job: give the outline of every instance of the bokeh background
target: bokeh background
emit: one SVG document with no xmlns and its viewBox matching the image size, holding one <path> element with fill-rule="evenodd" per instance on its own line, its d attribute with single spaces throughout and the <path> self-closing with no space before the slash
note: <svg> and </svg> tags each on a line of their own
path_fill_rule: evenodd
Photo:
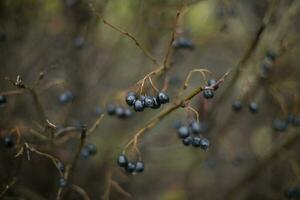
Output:
<svg viewBox="0 0 300 200">
<path fill-rule="evenodd" d="M 38 134 L 47 135 L 36 108 L 36 103 L 29 91 L 15 86 L 6 79 L 16 80 L 18 74 L 26 85 L 34 85 L 43 71 L 44 76 L 34 88 L 48 120 L 56 126 L 55 132 L 66 127 L 78 127 L 81 123 L 90 127 L 103 112 L 104 117 L 95 131 L 87 137 L 87 143 L 96 145 L 97 153 L 92 156 L 80 156 L 71 178 L 64 189 L 62 199 L 127 199 L 159 200 L 212 199 L 300 199 L 299 119 L 300 105 L 300 74 L 299 61 L 300 1 L 294 0 L 186 0 L 175 30 L 177 38 L 183 38 L 193 43 L 194 49 L 173 49 L 170 69 L 161 76 L 152 78 L 159 89 L 163 87 L 166 77 L 168 84 L 167 93 L 172 101 L 158 110 L 146 110 L 127 119 L 119 119 L 106 113 L 106 106 L 113 103 L 125 107 L 124 94 L 135 87 L 136 82 L 157 68 L 130 39 L 103 23 L 100 17 L 130 33 L 159 60 L 163 61 L 173 29 L 175 16 L 182 2 L 178 0 L 33 0 L 0 0 L 0 94 L 7 99 L 0 107 L 0 132 L 2 143 L 0 147 L 0 199 L 56 199 L 59 188 L 60 172 L 48 157 L 25 149 L 23 154 L 15 157 L 26 141 L 32 148 L 56 157 L 66 166 L 72 162 L 80 140 L 80 134 L 74 130 L 54 138 L 54 144 L 44 144 Z M 204 68 L 213 72 L 207 77 L 217 79 L 230 70 L 229 75 L 216 91 L 213 99 L 205 99 L 200 93 L 189 104 L 199 112 L 201 122 L 205 123 L 207 128 L 202 135 L 210 140 L 210 147 L 208 151 L 183 146 L 173 125 L 179 122 L 186 123 L 192 116 L 181 108 L 167 116 L 145 134 L 139 145 L 146 171 L 136 175 L 127 174 L 117 166 L 116 160 L 128 140 L 153 117 L 175 102 L 176 97 L 189 71 L 198 68 Z M 205 83 L 200 74 L 194 74 L 185 95 Z M 234 99 L 242 101 L 242 108 L 238 113 L 231 110 Z M 257 103 L 259 111 L 255 115 L 247 109 L 250 102 Z M 60 98 L 67 91 L 71 92 L 72 100 L 63 104 Z M 13 141 L 14 147 L 8 148 L 4 140 L 9 136 Z M 81 188 L 72 190 L 71 183 Z M 17 129 L 22 137 L 15 134 Z M 134 155 L 128 155 L 134 160 Z"/>
</svg>

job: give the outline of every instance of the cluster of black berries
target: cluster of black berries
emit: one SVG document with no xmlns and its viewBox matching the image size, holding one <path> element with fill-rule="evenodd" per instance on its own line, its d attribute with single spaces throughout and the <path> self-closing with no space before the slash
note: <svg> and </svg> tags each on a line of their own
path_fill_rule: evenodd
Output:
<svg viewBox="0 0 300 200">
<path fill-rule="evenodd" d="M 284 196 L 289 199 L 299 199 L 300 197 L 300 188 L 298 187 L 292 187 L 290 188 L 289 188 L 285 191 Z"/>
<path fill-rule="evenodd" d="M 96 146 L 93 144 L 88 144 L 86 145 L 82 148 L 80 153 L 82 157 L 86 159 L 90 157 L 91 156 L 95 155 L 97 151 Z"/>
<path fill-rule="evenodd" d="M 121 154 L 118 158 L 117 162 L 119 166 L 119 167 L 124 168 L 126 172 L 131 173 L 142 173 L 144 170 L 144 163 L 141 161 L 134 162 L 128 161 L 127 157 L 125 156 L 127 155 Z"/>
<path fill-rule="evenodd" d="M 5 104 L 7 101 L 6 96 L 2 95 L 0 95 L 0 106 Z"/>
<path fill-rule="evenodd" d="M 199 135 L 201 133 L 206 129 L 206 125 L 204 123 L 200 123 L 196 121 L 195 122 L 194 120 L 187 124 L 189 125 L 181 125 L 175 128 L 177 128 L 178 137 L 181 139 L 182 139 L 182 143 L 186 146 L 187 146 L 191 145 L 195 147 L 199 147 L 204 150 L 207 150 L 209 147 L 210 143 L 208 139 L 204 138 Z"/>
<path fill-rule="evenodd" d="M 203 97 L 207 99 L 210 99 L 214 97 L 214 91 L 218 89 L 217 81 L 215 79 L 211 79 L 207 81 L 207 85 L 208 87 L 212 87 L 213 85 L 213 88 L 211 89 L 205 89 L 203 92 Z"/>
<path fill-rule="evenodd" d="M 192 40 L 191 40 L 187 38 L 181 37 L 177 39 L 173 42 L 172 46 L 173 44 L 173 48 L 177 49 L 181 49 L 194 50 L 195 48 L 195 46 Z"/>
<path fill-rule="evenodd" d="M 110 105 L 107 106 L 107 113 L 112 116 L 116 116 L 121 119 L 124 119 L 129 118 L 133 115 L 132 111 L 128 108 L 126 108 L 122 106 L 110 104 Z"/>
<path fill-rule="evenodd" d="M 258 104 L 256 102 L 252 101 L 250 103 L 249 101 L 248 107 L 249 111 L 254 114 L 258 112 L 259 111 L 258 106 Z M 242 102 L 240 100 L 237 100 L 233 101 L 232 105 L 232 109 L 236 112 L 240 111 L 241 109 L 242 111 Z"/>
<path fill-rule="evenodd" d="M 64 92 L 59 96 L 59 102 L 62 104 L 66 104 L 72 102 L 74 98 L 74 95 L 72 91 L 68 90 Z"/>
<path fill-rule="evenodd" d="M 129 92 L 126 97 L 126 102 L 129 106 L 133 106 L 133 109 L 137 112 L 142 112 L 145 108 L 149 108 L 156 109 L 160 108 L 161 104 L 165 104 L 169 102 L 169 98 L 167 94 L 166 95 L 163 91 L 159 91 L 156 97 L 150 96 L 143 96 L 143 95 L 138 98 L 138 96 L 133 92 Z"/>
<path fill-rule="evenodd" d="M 267 51 L 264 59 L 261 65 L 261 77 L 263 78 L 267 78 L 268 75 L 272 66 L 276 59 L 277 59 L 278 55 L 276 52 L 272 51 Z"/>
<path fill-rule="evenodd" d="M 275 131 L 280 132 L 284 132 L 288 127 L 288 125 L 291 125 L 295 127 L 299 127 L 300 125 L 300 116 L 296 116 L 291 114 L 285 119 L 282 119 L 278 118 L 273 121 L 272 126 Z"/>
</svg>

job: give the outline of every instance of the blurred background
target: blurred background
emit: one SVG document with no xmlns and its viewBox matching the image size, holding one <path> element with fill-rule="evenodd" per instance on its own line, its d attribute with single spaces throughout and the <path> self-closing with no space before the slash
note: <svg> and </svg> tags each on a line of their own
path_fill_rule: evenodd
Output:
<svg viewBox="0 0 300 200">
<path fill-rule="evenodd" d="M 300 160 L 299 156 L 300 132 L 300 73 L 299 62 L 300 2 L 295 0 L 186 0 L 174 30 L 175 17 L 182 4 L 180 0 L 134 0 L 130 1 L 110 0 L 0 0 L 0 9 L 0 199 L 104 199 L 183 200 L 192 199 L 300 199 Z M 207 79 L 218 79 L 230 71 L 224 82 L 220 84 L 212 99 L 205 99 L 201 93 L 190 101 L 189 105 L 199 112 L 199 119 L 202 126 L 201 135 L 211 141 L 208 151 L 184 146 L 178 137 L 176 127 L 179 123 L 186 124 L 196 116 L 182 108 L 178 108 L 157 123 L 140 138 L 139 147 L 145 167 L 145 172 L 133 175 L 119 168 L 116 161 L 128 141 L 154 117 L 174 104 L 187 75 L 192 69 L 208 69 Z M 102 17 L 111 24 L 133 35 L 159 62 L 163 63 L 172 33 L 177 33 L 171 48 L 170 67 L 158 76 L 153 75 L 152 79 L 159 91 L 167 84 L 166 92 L 171 102 L 156 110 L 147 109 L 140 113 L 127 106 L 125 100 L 126 92 L 136 90 L 136 83 L 148 73 L 157 68 L 132 39 L 103 23 Z M 187 96 L 198 87 L 207 85 L 200 73 L 194 73 L 183 96 Z M 111 105 L 130 109 L 130 117 L 109 116 L 106 109 Z M 85 124 L 88 130 L 101 120 L 100 124 L 85 139 L 85 144 L 81 146 Z M 129 151 L 127 156 L 132 160 L 136 159 L 136 153 Z M 148 83 L 143 90 L 153 93 Z M 86 151 L 90 146 L 93 151 Z"/>
</svg>

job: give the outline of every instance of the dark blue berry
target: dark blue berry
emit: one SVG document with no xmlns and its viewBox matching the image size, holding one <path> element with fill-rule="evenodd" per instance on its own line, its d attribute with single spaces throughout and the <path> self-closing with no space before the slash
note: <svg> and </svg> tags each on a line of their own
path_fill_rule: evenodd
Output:
<svg viewBox="0 0 300 200">
<path fill-rule="evenodd" d="M 59 102 L 63 104 L 65 104 L 71 102 L 73 100 L 74 96 L 72 92 L 68 90 L 69 91 L 66 91 L 59 96 Z"/>
<path fill-rule="evenodd" d="M 85 147 L 83 148 L 82 148 L 80 153 L 81 157 L 85 158 L 86 159 L 90 157 L 90 153 L 88 149 Z"/>
<path fill-rule="evenodd" d="M 214 96 L 214 94 L 212 90 L 208 89 L 207 89 L 203 91 L 203 94 L 204 98 L 209 99 L 213 98 Z"/>
<path fill-rule="evenodd" d="M 125 112 L 124 108 L 123 108 L 119 106 L 117 106 L 115 110 L 115 113 L 118 118 L 124 118 L 125 116 Z"/>
<path fill-rule="evenodd" d="M 176 49 L 183 49 L 194 50 L 195 47 L 193 43 L 190 39 L 184 38 L 180 37 L 182 38 L 179 38 L 173 42 L 173 47 Z"/>
<path fill-rule="evenodd" d="M 123 154 L 119 156 L 117 162 L 120 167 L 127 167 L 128 161 L 127 157 L 125 157 L 127 156 Z"/>
<path fill-rule="evenodd" d="M 124 109 L 124 114 L 126 118 L 128 118 L 132 116 L 133 115 L 131 110 L 127 108 Z"/>
<path fill-rule="evenodd" d="M 188 146 L 192 144 L 193 142 L 193 137 L 191 136 L 189 136 L 185 138 L 182 140 L 182 143 L 186 146 Z"/>
<path fill-rule="evenodd" d="M 4 139 L 4 145 L 8 148 L 10 148 L 14 147 L 14 142 L 12 138 L 8 136 L 7 135 Z"/>
<path fill-rule="evenodd" d="M 254 114 L 258 112 L 258 104 L 255 102 L 250 102 L 248 106 L 250 112 Z"/>
<path fill-rule="evenodd" d="M 239 112 L 242 108 L 242 104 L 241 101 L 237 100 L 235 100 L 232 104 L 232 109 L 237 112 L 238 110 Z"/>
<path fill-rule="evenodd" d="M 116 112 L 116 106 L 112 104 L 109 104 L 107 107 L 107 113 L 110 115 L 114 115 Z"/>
<path fill-rule="evenodd" d="M 83 37 L 79 36 L 75 38 L 74 41 L 74 46 L 79 49 L 83 47 L 85 42 L 85 39 Z"/>
<path fill-rule="evenodd" d="M 97 151 L 97 149 L 95 145 L 93 144 L 88 144 L 87 143 L 86 148 L 88 151 L 90 155 L 95 155 Z"/>
<path fill-rule="evenodd" d="M 190 124 L 191 131 L 195 134 L 196 134 L 200 133 L 201 129 L 200 131 L 200 124 L 198 122 L 194 121 Z"/>
<path fill-rule="evenodd" d="M 292 125 L 296 127 L 299 127 L 300 125 L 300 116 L 294 116 L 294 118 L 292 122 Z"/>
<path fill-rule="evenodd" d="M 136 100 L 133 107 L 136 112 L 142 112 L 144 109 L 144 105 L 142 101 L 140 100 Z"/>
<path fill-rule="evenodd" d="M 66 187 L 67 186 L 67 182 L 66 181 L 62 176 L 60 179 L 59 177 L 59 183 L 58 181 L 59 187 Z"/>
<path fill-rule="evenodd" d="M 215 91 L 216 90 L 220 87 L 219 86 L 215 84 L 218 82 L 214 79 L 210 79 L 207 81 L 207 85 L 210 86 L 215 86 L 213 87 Z"/>
<path fill-rule="evenodd" d="M 209 147 L 210 143 L 208 139 L 204 138 L 203 137 L 200 141 L 200 146 L 199 147 L 204 150 L 207 150 Z"/>
<path fill-rule="evenodd" d="M 63 163 L 59 162 L 57 163 L 57 167 L 60 172 L 64 172 L 65 167 L 64 167 Z"/>
<path fill-rule="evenodd" d="M 277 59 L 278 55 L 275 51 L 267 51 L 266 56 L 267 57 L 273 61 L 275 61 Z"/>
<path fill-rule="evenodd" d="M 184 138 L 188 137 L 190 134 L 189 135 L 189 131 L 188 127 L 184 126 L 181 126 L 178 130 L 178 137 L 183 139 Z"/>
<path fill-rule="evenodd" d="M 140 161 L 138 161 L 135 165 L 135 172 L 140 173 L 144 171 L 144 163 Z"/>
<path fill-rule="evenodd" d="M 2 95 L 0 95 L 0 105 L 2 105 L 6 103 L 7 101 L 6 96 Z"/>
<path fill-rule="evenodd" d="M 288 123 L 284 120 L 279 119 L 275 119 L 273 122 L 273 128 L 275 131 L 282 132 L 286 130 L 288 125 Z"/>
<path fill-rule="evenodd" d="M 165 104 L 169 102 L 169 98 L 168 95 L 167 95 L 163 92 L 159 92 L 156 99 L 157 99 L 160 104 Z"/>
<path fill-rule="evenodd" d="M 125 170 L 129 173 L 133 173 L 135 171 L 136 167 L 136 165 L 134 163 L 130 162 L 128 162 L 126 168 L 125 166 Z"/>
<path fill-rule="evenodd" d="M 126 102 L 129 106 L 133 106 L 135 101 L 136 101 L 136 94 L 132 92 L 129 92 L 126 97 Z"/>
<path fill-rule="evenodd" d="M 150 108 L 155 109 L 156 109 L 160 108 L 161 104 L 157 99 L 157 98 L 154 97 L 153 99 L 154 103 L 152 107 Z"/>
<path fill-rule="evenodd" d="M 193 140 L 192 145 L 195 147 L 200 147 L 201 145 L 201 138 L 199 137 L 194 137 Z"/>
<path fill-rule="evenodd" d="M 147 96 L 145 96 L 144 102 L 144 106 L 150 108 L 154 106 L 154 101 L 153 97 Z"/>
</svg>

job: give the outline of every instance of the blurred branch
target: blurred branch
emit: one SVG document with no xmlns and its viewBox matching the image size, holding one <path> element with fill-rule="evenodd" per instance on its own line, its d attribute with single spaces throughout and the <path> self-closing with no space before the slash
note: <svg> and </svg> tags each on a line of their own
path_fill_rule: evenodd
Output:
<svg viewBox="0 0 300 200">
<path fill-rule="evenodd" d="M 81 195 L 84 200 L 90 200 L 90 199 L 87 193 L 84 189 L 77 185 L 72 184 L 71 187 L 72 189 Z"/>
<path fill-rule="evenodd" d="M 15 178 L 14 176 L 13 178 L 5 187 L 0 194 L 0 199 L 2 199 L 7 191 L 16 184 L 17 180 L 16 176 Z"/>
<path fill-rule="evenodd" d="M 284 141 L 279 141 L 279 143 L 274 144 L 270 151 L 252 168 L 238 183 L 233 186 L 231 190 L 226 194 L 224 199 L 231 199 L 236 195 L 237 195 L 240 190 L 245 187 L 256 177 L 265 169 L 273 163 L 278 157 L 282 150 L 290 148 L 299 141 L 300 137 L 300 132 L 298 131 L 294 131 L 290 134 L 286 136 L 283 140 Z"/>
</svg>

